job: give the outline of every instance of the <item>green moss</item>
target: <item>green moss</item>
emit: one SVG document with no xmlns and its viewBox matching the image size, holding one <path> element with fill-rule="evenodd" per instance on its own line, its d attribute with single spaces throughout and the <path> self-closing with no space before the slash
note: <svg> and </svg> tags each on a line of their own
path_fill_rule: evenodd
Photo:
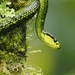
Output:
<svg viewBox="0 0 75 75">
<path fill-rule="evenodd" d="M 26 25 L 27 19 L 26 21 L 24 20 L 23 20 L 19 22 L 14 25 L 13 25 L 6 29 L 0 32 L 0 75 L 24 75 L 25 73 L 25 66 L 24 66 L 26 62 L 26 54 L 27 50 L 26 39 Z M 2 9 L 6 9 L 8 7 L 5 6 L 5 8 L 3 7 L 2 6 L 5 5 L 5 2 L 1 5 L 1 10 Z M 4 12 L 0 13 L 1 15 L 5 15 L 4 14 L 5 10 Z M 10 10 L 6 10 L 7 12 Z M 8 15 L 6 12 L 5 14 Z"/>
<path fill-rule="evenodd" d="M 0 65 L 0 71 L 2 74 L 0 75 L 24 75 L 25 74 L 21 74 L 22 73 L 24 72 L 22 71 L 24 67 L 23 66 L 24 64 L 23 63 L 27 62 L 25 61 L 26 59 L 27 46 L 26 45 L 26 27 L 25 26 L 27 25 L 23 26 L 25 24 L 20 24 L 19 22 L 20 25 L 16 27 L 10 27 L 10 29 L 3 31 L 1 35 L 0 36 L 0 63 L 1 67 Z M 19 71 L 21 73 L 19 74 Z M 18 67 L 15 67 L 16 66 Z M 13 73 L 14 71 L 14 74 Z"/>
<path fill-rule="evenodd" d="M 36 75 L 40 74 L 41 75 L 41 73 L 39 73 L 39 71 L 34 68 L 30 65 L 29 66 L 26 60 L 27 60 L 27 52 L 28 42 L 29 40 L 28 41 L 27 37 L 29 38 L 29 35 L 30 37 L 32 30 L 33 32 L 34 25 L 33 27 L 35 20 L 34 16 L 32 19 L 27 19 L 29 20 L 25 19 L 21 20 L 21 21 L 16 23 L 16 24 L 11 26 L 6 29 L 2 30 L 0 33 L 0 75 L 29 75 L 33 74 Z M 1 3 L 1 9 L 5 11 L 1 12 L 0 13 L 0 21 L 9 16 L 7 15 L 9 14 L 11 15 L 8 17 L 12 17 L 12 14 L 9 13 L 13 13 L 12 12 L 12 10 L 8 7 L 6 7 L 6 2 L 7 4 L 6 0 L 5 0 Z M 19 9 L 20 6 L 19 4 L 19 7 L 17 6 L 16 5 L 18 4 L 14 5 L 15 9 L 13 10 L 17 9 L 15 8 L 18 7 Z M 30 3 L 31 0 L 26 0 L 27 2 L 26 4 Z M 7 0 L 8 1 L 12 1 L 10 2 L 14 1 L 15 3 L 15 0 Z M 17 4 L 19 0 L 16 0 Z M 22 3 L 25 1 L 23 0 L 21 1 L 23 1 Z M 9 11 L 10 9 L 11 11 Z M 15 12 L 16 12 L 16 11 L 13 11 Z M 6 13 L 7 11 L 8 13 Z"/>
</svg>

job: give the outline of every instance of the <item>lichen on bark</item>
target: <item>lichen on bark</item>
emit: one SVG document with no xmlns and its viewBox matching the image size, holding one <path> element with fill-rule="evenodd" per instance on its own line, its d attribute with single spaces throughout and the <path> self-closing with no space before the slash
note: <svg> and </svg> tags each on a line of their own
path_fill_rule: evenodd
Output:
<svg viewBox="0 0 75 75">
<path fill-rule="evenodd" d="M 28 36 L 26 36 L 28 32 L 27 33 L 28 25 L 30 26 L 29 24 L 33 23 L 33 19 L 32 18 L 30 19 L 24 19 L 18 22 L 14 25 L 13 25 L 6 29 L 1 31 L 0 34 L 0 75 L 43 75 L 37 71 L 31 66 L 29 66 L 26 60 L 27 56 L 26 53 L 27 55 L 27 45 L 28 47 L 27 41 L 28 41 L 26 37 Z M 21 0 L 21 1 L 19 0 L 1 0 L 0 2 L 2 5 L 0 5 L 1 6 L 0 8 L 0 9 L 6 11 L 5 14 L 2 10 L 2 13 L 0 11 L 0 19 L 3 19 L 9 16 L 12 17 L 12 15 L 14 15 L 14 12 L 18 11 L 21 7 L 22 4 L 22 7 L 30 3 L 31 0 Z M 12 5 L 7 4 L 9 5 L 7 7 L 5 3 L 10 2 L 8 1 L 12 2 L 10 4 Z M 11 9 L 14 5 L 13 11 L 14 10 L 13 14 L 12 11 Z M 3 5 L 4 5 L 4 9 L 2 6 Z M 33 30 L 29 31 L 29 34 L 31 31 Z M 10 15 L 7 14 L 11 13 L 10 14 Z M 31 26 L 30 28 L 32 29 Z M 20 1 L 20 3 L 18 2 Z M 10 9 L 11 11 L 9 11 Z"/>
<path fill-rule="evenodd" d="M 24 75 L 24 71 L 25 73 L 24 68 L 25 70 L 24 64 L 26 61 L 25 62 L 26 58 L 26 53 L 27 49 L 26 42 L 26 26 L 22 21 L 22 25 L 21 23 L 18 23 L 17 27 L 12 26 L 12 27 L 9 28 L 11 29 L 8 29 L 2 32 L 0 36 L 0 66 L 1 64 L 0 69 L 0 75 Z"/>
<path fill-rule="evenodd" d="M 26 24 L 27 20 L 25 21 L 24 22 L 24 18 L 23 20 L 17 23 L 16 22 L 16 26 L 13 25 L 7 29 L 2 31 L 1 33 L 0 31 L 0 75 L 24 75 L 25 71 L 25 67 L 26 57 L 27 48 L 26 41 Z M 3 20 L 4 17 L 1 16 Z"/>
</svg>

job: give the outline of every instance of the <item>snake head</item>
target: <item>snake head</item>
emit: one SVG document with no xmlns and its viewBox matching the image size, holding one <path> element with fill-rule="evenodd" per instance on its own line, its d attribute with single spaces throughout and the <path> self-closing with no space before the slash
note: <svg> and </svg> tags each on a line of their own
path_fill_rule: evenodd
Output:
<svg viewBox="0 0 75 75">
<path fill-rule="evenodd" d="M 56 38 L 54 37 L 52 36 L 54 35 L 52 35 L 47 32 L 43 32 L 42 37 L 43 35 L 43 38 L 44 42 L 43 40 L 44 44 L 45 44 L 50 47 L 57 50 L 58 49 L 60 48 L 60 44 Z"/>
</svg>

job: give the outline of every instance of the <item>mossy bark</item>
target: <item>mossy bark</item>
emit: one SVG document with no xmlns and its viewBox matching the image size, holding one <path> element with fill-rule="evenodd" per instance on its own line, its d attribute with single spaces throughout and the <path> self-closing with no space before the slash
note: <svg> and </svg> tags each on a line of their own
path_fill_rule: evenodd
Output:
<svg viewBox="0 0 75 75">
<path fill-rule="evenodd" d="M 0 35 L 0 75 L 17 75 L 21 75 L 21 73 L 22 73 L 24 69 L 23 70 L 24 66 L 24 65 L 26 58 L 27 47 L 26 42 L 26 25 L 24 20 L 16 24 L 16 26 L 14 26 L 14 25 L 10 27 L 10 28 L 3 31 Z M 25 75 L 23 73 L 22 75 Z M 18 73 L 20 72 L 20 74 Z"/>
<path fill-rule="evenodd" d="M 14 25 L 11 26 L 7 29 L 1 31 L 0 34 L 0 75 L 25 75 L 26 69 L 26 63 L 25 65 L 26 61 L 26 54 L 27 50 L 26 39 L 26 22 L 29 20 L 27 19 L 23 19 L 23 20 Z"/>
</svg>

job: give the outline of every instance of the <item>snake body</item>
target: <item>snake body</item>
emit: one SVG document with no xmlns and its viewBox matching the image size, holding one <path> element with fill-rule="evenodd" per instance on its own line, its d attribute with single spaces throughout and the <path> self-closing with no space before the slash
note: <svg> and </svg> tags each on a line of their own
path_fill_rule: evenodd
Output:
<svg viewBox="0 0 75 75">
<path fill-rule="evenodd" d="M 39 39 L 46 45 L 54 49 L 56 49 L 60 48 L 60 45 L 56 38 L 55 38 L 49 33 L 44 31 L 44 24 L 47 11 L 48 7 L 48 0 L 33 0 L 28 7 L 23 8 L 15 12 L 15 17 L 11 18 L 12 17 L 4 18 L 0 23 L 0 32 L 4 29 L 10 28 L 8 27 L 17 23 L 17 22 L 23 19 L 28 17 L 29 16 L 34 13 L 36 13 L 36 11 L 38 11 L 36 19 L 35 26 L 36 33 Z"/>
<path fill-rule="evenodd" d="M 60 44 L 57 39 L 53 37 L 54 36 L 49 33 L 44 31 L 44 24 L 46 15 L 48 8 L 48 0 L 39 0 L 40 6 L 36 20 L 36 22 L 35 26 L 37 35 L 42 42 L 46 45 L 56 50 L 59 48 L 60 48 Z"/>
<path fill-rule="evenodd" d="M 36 13 L 36 12 L 39 7 L 39 2 L 37 0 L 33 0 L 30 4 L 30 5 L 19 10 L 15 12 L 15 16 L 13 17 L 8 17 L 4 18 L 1 22 L 0 20 L 0 32 L 4 29 L 10 28 L 8 27 L 15 24 L 18 22 L 23 19 L 29 17 L 27 16 L 31 16 L 31 15 Z"/>
</svg>

